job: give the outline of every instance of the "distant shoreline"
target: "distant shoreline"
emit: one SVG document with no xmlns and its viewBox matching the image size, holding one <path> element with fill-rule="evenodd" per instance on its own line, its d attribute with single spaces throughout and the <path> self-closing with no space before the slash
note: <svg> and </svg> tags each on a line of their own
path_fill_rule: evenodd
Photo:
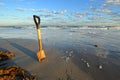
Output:
<svg viewBox="0 0 120 80">
<path fill-rule="evenodd" d="M 96 30 L 100 30 L 98 29 L 103 30 L 120 30 L 120 27 L 114 26 L 41 26 L 41 28 L 55 29 L 89 29 L 92 30 L 90 29 Z M 37 28 L 33 25 L 28 25 L 24 26 L 0 26 L 0 29 L 33 29 Z"/>
</svg>

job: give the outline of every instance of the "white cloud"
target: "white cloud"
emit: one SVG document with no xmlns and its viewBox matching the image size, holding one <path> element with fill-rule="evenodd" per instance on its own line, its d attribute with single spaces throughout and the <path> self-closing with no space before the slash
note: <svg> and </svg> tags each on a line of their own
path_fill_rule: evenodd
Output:
<svg viewBox="0 0 120 80">
<path fill-rule="evenodd" d="M 56 11 L 55 10 L 51 12 L 54 14 L 65 14 L 67 11 L 68 10 Z"/>
<path fill-rule="evenodd" d="M 105 20 L 104 17 L 100 14 L 99 14 L 92 16 L 88 17 L 88 20 L 93 21 L 101 21 Z"/>
<path fill-rule="evenodd" d="M 107 3 L 103 3 L 102 5 L 101 3 L 101 7 L 105 8 L 109 8 L 111 6 Z"/>
<path fill-rule="evenodd" d="M 104 8 L 102 9 L 98 9 L 92 6 L 89 6 L 89 10 L 90 9 L 96 12 L 108 13 L 112 13 L 113 12 L 110 8 L 109 10 L 108 7 L 110 5 L 106 4 L 102 4 L 100 5 Z"/>
<path fill-rule="evenodd" d="M 2 2 L 0 2 L 0 6 L 3 6 L 5 4 Z"/>
<path fill-rule="evenodd" d="M 54 16 L 51 14 L 40 14 L 41 17 L 47 17 L 45 18 L 52 17 Z"/>
<path fill-rule="evenodd" d="M 112 13 L 112 10 L 108 9 L 97 9 L 94 11 L 99 12 L 108 13 Z"/>
<path fill-rule="evenodd" d="M 35 12 L 49 12 L 49 10 L 45 9 L 30 9 L 30 11 Z"/>
<path fill-rule="evenodd" d="M 120 16 L 119 18 L 120 14 L 113 14 L 115 15 L 111 14 L 113 15 L 111 18 L 112 21 L 116 21 L 120 23 Z"/>
<path fill-rule="evenodd" d="M 107 3 L 120 5 L 120 0 L 106 0 Z"/>
<path fill-rule="evenodd" d="M 90 5 L 89 9 L 93 10 L 97 9 L 95 7 L 91 6 Z"/>
<path fill-rule="evenodd" d="M 93 17 L 89 17 L 88 19 L 93 21 L 98 19 L 99 18 Z"/>
<path fill-rule="evenodd" d="M 120 22 L 120 18 L 114 18 L 110 20 L 115 21 Z"/>
<path fill-rule="evenodd" d="M 89 14 L 86 12 L 75 12 L 71 14 L 73 15 L 72 16 L 76 17 L 77 18 L 81 18 Z"/>
<path fill-rule="evenodd" d="M 23 8 L 16 8 L 16 10 L 21 11 L 25 11 L 27 9 Z"/>
<path fill-rule="evenodd" d="M 104 9 L 106 8 L 102 9 L 97 9 L 92 6 L 89 7 L 89 8 L 94 11 L 97 12 L 108 13 L 112 13 L 113 11 L 109 9 Z"/>
</svg>

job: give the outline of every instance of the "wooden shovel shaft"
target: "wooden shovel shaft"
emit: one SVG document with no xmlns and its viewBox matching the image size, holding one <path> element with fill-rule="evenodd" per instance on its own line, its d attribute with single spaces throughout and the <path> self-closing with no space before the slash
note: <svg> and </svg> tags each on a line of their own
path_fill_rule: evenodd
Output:
<svg viewBox="0 0 120 80">
<path fill-rule="evenodd" d="M 39 50 L 39 51 L 42 50 L 42 45 L 41 32 L 39 27 L 37 30 L 38 38 Z"/>
<path fill-rule="evenodd" d="M 37 32 L 38 36 L 38 39 L 39 51 L 42 50 L 42 41 L 40 28 L 40 17 L 39 17 L 35 15 L 33 15 L 33 18 L 36 25 Z"/>
</svg>

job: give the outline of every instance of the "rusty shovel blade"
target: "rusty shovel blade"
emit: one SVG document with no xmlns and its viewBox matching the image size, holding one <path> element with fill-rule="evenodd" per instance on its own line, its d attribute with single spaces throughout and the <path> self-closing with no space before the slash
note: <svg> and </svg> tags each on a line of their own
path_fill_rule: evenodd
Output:
<svg viewBox="0 0 120 80">
<path fill-rule="evenodd" d="M 40 61 L 44 60 L 46 56 L 45 57 L 45 53 L 44 50 L 41 50 L 37 52 L 37 56 L 39 61 Z"/>
</svg>

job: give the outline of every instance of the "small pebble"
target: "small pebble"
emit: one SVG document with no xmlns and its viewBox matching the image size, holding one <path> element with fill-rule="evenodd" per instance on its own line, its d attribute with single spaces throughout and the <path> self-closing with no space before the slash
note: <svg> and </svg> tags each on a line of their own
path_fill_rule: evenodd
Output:
<svg viewBox="0 0 120 80">
<path fill-rule="evenodd" d="M 98 47 L 98 45 L 94 45 L 94 47 Z"/>
<path fill-rule="evenodd" d="M 90 67 L 89 63 L 86 63 L 88 68 Z"/>
<path fill-rule="evenodd" d="M 99 65 L 99 69 L 102 69 L 103 68 L 102 65 Z"/>
</svg>

